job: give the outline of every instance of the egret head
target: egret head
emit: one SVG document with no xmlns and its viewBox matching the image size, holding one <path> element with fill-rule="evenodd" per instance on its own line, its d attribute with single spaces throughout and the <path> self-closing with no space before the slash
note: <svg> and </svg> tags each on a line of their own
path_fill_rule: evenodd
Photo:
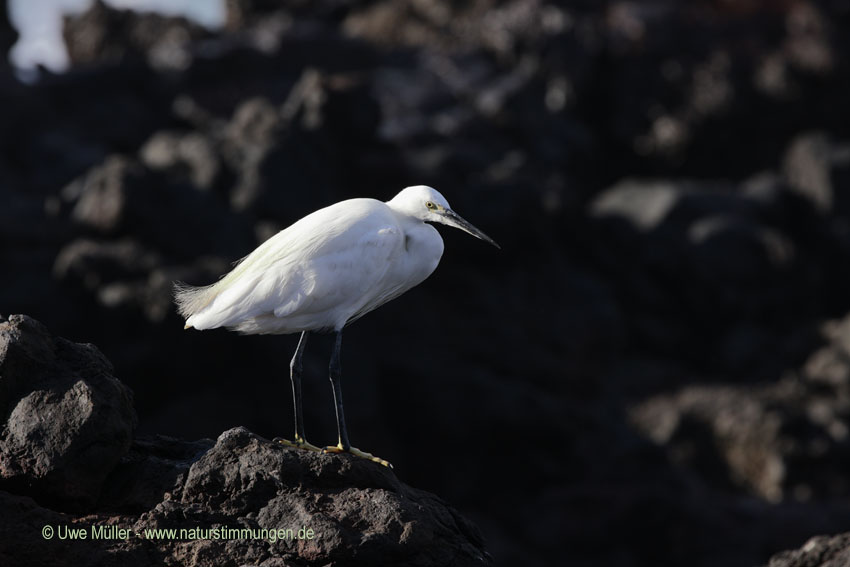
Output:
<svg viewBox="0 0 850 567">
<path fill-rule="evenodd" d="M 427 186 L 420 185 L 405 188 L 388 203 L 392 207 L 402 213 L 427 222 L 435 222 L 460 229 L 499 248 L 498 244 L 485 234 L 460 216 L 451 209 L 445 197 L 436 190 Z"/>
</svg>

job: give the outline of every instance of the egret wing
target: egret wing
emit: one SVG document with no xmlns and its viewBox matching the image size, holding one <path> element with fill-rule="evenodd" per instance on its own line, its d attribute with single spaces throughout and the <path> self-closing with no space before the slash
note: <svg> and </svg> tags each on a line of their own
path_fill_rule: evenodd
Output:
<svg viewBox="0 0 850 567">
<path fill-rule="evenodd" d="M 286 302 L 281 302 L 274 312 L 276 317 L 293 317 L 306 327 L 309 323 L 306 319 L 314 318 L 325 321 L 330 326 L 340 326 L 356 313 L 376 295 L 382 293 L 383 280 L 392 262 L 403 250 L 403 236 L 398 226 L 386 225 L 379 227 L 370 226 L 360 232 L 359 237 L 347 239 L 346 245 L 330 250 L 303 263 L 297 268 L 296 282 L 290 280 L 287 284 L 291 291 Z M 351 237 L 353 230 L 346 234 Z"/>
<path fill-rule="evenodd" d="M 205 292 L 209 297 L 206 305 L 186 322 L 200 329 L 224 326 L 240 329 L 246 320 L 278 318 L 277 331 L 262 331 L 249 324 L 250 332 L 287 332 L 291 329 L 341 325 L 381 290 L 376 288 L 387 272 L 394 256 L 403 252 L 404 236 L 393 215 L 380 202 L 366 199 L 355 199 L 332 206 L 305 217 L 268 240 L 250 254 L 229 273 Z"/>
</svg>

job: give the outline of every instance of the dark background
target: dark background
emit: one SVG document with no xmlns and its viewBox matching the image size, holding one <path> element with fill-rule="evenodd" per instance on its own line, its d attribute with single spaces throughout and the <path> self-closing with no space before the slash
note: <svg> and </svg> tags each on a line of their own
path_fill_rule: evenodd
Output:
<svg viewBox="0 0 850 567">
<path fill-rule="evenodd" d="M 180 19 L 115 11 L 100 5 L 64 23 L 72 69 L 25 86 L 0 63 L 0 312 L 30 314 L 67 339 L 96 343 L 135 392 L 140 433 L 212 438 L 238 424 L 267 437 L 292 434 L 288 364 L 298 337 L 244 337 L 224 331 L 185 332 L 169 297 L 173 280 L 208 284 L 264 239 L 316 208 L 356 195 L 388 199 L 406 185 L 429 184 L 441 191 L 457 211 L 500 243 L 502 251 L 448 228 L 443 263 L 427 282 L 348 328 L 343 351 L 346 408 L 353 444 L 392 461 L 399 479 L 438 494 L 479 524 L 499 565 L 756 565 L 816 534 L 850 530 L 850 85 L 850 5 L 845 1 L 564 2 L 474 0 L 293 1 L 233 0 L 223 30 L 211 31 Z M 304 356 L 307 437 L 319 445 L 336 441 L 327 366 L 331 341 L 316 336 Z M 7 51 L 17 33 L 0 21 L 0 44 Z"/>
</svg>

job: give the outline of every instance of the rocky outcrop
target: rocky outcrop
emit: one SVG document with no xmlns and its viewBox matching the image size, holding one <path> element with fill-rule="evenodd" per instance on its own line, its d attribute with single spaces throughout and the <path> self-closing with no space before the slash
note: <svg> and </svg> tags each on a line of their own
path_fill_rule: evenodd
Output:
<svg viewBox="0 0 850 567">
<path fill-rule="evenodd" d="M 51 335 L 43 325 L 26 316 L 14 315 L 0 322 L 0 418 L 3 424 L 0 434 L 0 488 L 39 498 L 45 504 L 52 504 L 61 509 L 87 509 L 97 501 L 103 481 L 129 449 L 136 423 L 131 391 L 112 375 L 113 367 L 95 346 L 77 344 Z"/>
<path fill-rule="evenodd" d="M 820 536 L 811 538 L 799 549 L 780 552 L 771 558 L 767 567 L 841 567 L 850 564 L 850 534 L 846 533 L 834 536 Z"/>
<path fill-rule="evenodd" d="M 128 11 L 110 9 L 100 0 L 96 0 L 88 10 L 76 17 L 66 18 L 63 34 L 70 61 L 77 66 L 98 64 L 146 63 L 162 71 L 183 71 L 192 63 L 191 42 L 210 37 L 210 33 L 201 26 L 180 18 L 171 18 L 154 13 L 138 14 Z"/>
<path fill-rule="evenodd" d="M 398 565 L 487 565 L 491 562 L 478 529 L 438 497 L 403 484 L 390 469 L 362 459 L 296 450 L 259 437 L 242 427 L 223 432 L 216 441 L 187 442 L 161 436 L 131 439 L 136 420 L 130 390 L 112 375 L 112 366 L 94 346 L 76 344 L 51 335 L 41 324 L 26 316 L 14 315 L 0 323 L 0 407 L 5 407 L 0 444 L 0 558 L 6 566 L 96 565 L 122 563 L 141 565 L 156 563 L 200 566 L 365 564 Z"/>
</svg>

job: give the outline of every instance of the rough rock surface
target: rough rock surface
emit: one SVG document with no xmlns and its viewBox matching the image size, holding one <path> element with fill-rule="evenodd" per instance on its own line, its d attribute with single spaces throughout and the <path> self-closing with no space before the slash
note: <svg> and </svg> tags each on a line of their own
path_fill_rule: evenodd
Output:
<svg viewBox="0 0 850 567">
<path fill-rule="evenodd" d="M 129 390 L 111 375 L 109 362 L 91 345 L 78 345 L 50 335 L 42 325 L 26 316 L 14 315 L 0 325 L 0 388 L 6 408 L 0 444 L 0 509 L 0 562 L 11 567 L 108 564 L 221 566 L 236 565 L 491 565 L 478 529 L 439 498 L 401 483 L 391 469 L 351 456 L 328 455 L 292 449 L 257 436 L 242 427 L 223 432 L 214 444 L 208 440 L 187 442 L 161 436 L 138 438 L 130 444 L 135 419 Z M 68 530 L 83 530 L 86 539 L 68 537 Z"/>
<path fill-rule="evenodd" d="M 842 567 L 850 564 L 850 532 L 833 536 L 820 536 L 811 538 L 799 549 L 780 552 L 772 557 L 768 563 L 768 567 Z"/>
<path fill-rule="evenodd" d="M 105 478 L 129 449 L 136 423 L 131 391 L 112 375 L 113 367 L 93 344 L 80 345 L 51 335 L 43 325 L 27 316 L 14 315 L 0 320 L 0 488 L 36 497 L 44 504 L 54 504 L 60 508 L 91 507 L 96 501 Z"/>
<path fill-rule="evenodd" d="M 167 549 L 175 559 L 202 565 L 216 565 L 220 557 L 260 564 L 274 557 L 310 565 L 341 563 L 396 565 L 485 565 L 491 563 L 478 530 L 436 496 L 404 486 L 391 470 L 360 459 L 293 450 L 253 435 L 242 427 L 224 432 L 213 447 L 192 464 L 184 479 L 166 499 L 134 523 L 134 530 L 173 528 L 215 527 L 292 530 L 291 540 L 269 543 L 268 539 L 210 542 L 168 545 Z"/>
</svg>

